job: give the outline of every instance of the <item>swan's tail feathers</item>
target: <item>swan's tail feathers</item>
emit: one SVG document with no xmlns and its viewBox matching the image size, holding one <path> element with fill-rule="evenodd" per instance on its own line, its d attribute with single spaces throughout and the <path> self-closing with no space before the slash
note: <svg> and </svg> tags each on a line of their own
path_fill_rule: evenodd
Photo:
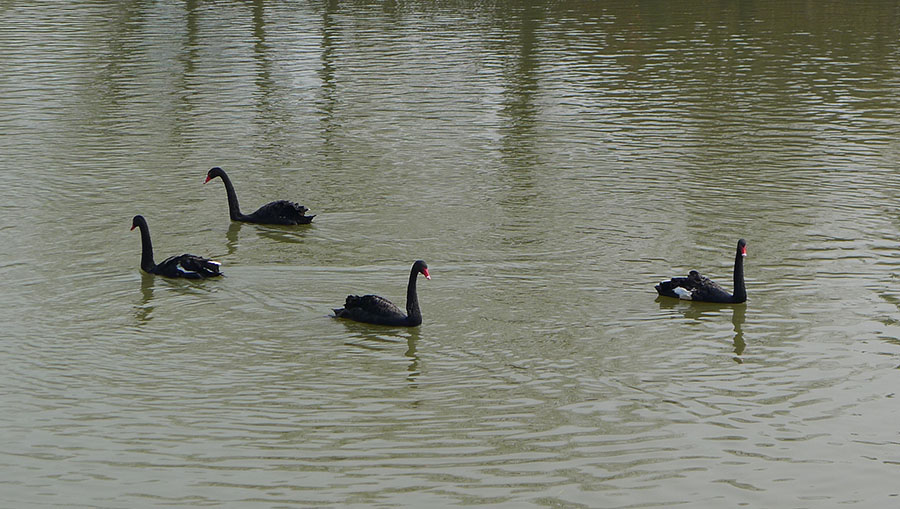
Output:
<svg viewBox="0 0 900 509">
<path fill-rule="evenodd" d="M 667 281 L 662 281 L 654 287 L 659 295 L 674 298 L 683 298 L 677 291 L 677 289 L 688 291 L 683 288 L 681 288 L 688 278 L 673 278 Z"/>
</svg>

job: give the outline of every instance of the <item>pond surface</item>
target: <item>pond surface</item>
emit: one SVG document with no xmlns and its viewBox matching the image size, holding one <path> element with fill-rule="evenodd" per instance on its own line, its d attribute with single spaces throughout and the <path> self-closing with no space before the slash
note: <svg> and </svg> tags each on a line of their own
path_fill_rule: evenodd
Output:
<svg viewBox="0 0 900 509">
<path fill-rule="evenodd" d="M 0 9 L 0 500 L 11 507 L 287 506 L 708 507 L 881 507 L 896 504 L 899 488 L 900 285 L 900 10 L 881 2 L 553 2 L 551 6 L 525 7 L 519 2 L 162 2 L 11 2 Z M 418 279 L 424 325 L 400 330 L 335 320 L 328 315 L 351 293 L 378 293 L 403 306 L 408 269 L 416 258 L 427 260 L 433 280 Z M 720 306 L 657 299 L 653 284 L 696 268 L 729 288 L 737 239 L 748 239 L 746 305 Z M 141 274 L 139 234 L 128 230 L 136 213 L 148 219 L 157 259 L 186 252 L 218 258 L 227 277 L 198 283 Z M 245 212 L 274 199 L 294 199 L 318 214 L 312 225 L 290 228 L 230 223 L 222 181 L 202 182 L 212 165 L 230 172 Z"/>
</svg>

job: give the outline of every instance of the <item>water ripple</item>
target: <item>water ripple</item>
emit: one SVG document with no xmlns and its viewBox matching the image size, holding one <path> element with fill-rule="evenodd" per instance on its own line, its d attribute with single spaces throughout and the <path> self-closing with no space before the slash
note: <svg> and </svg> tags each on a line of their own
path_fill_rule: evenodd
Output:
<svg viewBox="0 0 900 509">
<path fill-rule="evenodd" d="M 3 10 L 0 140 L 4 161 L 0 251 L 3 396 L 2 499 L 12 505 L 119 505 L 552 506 L 797 505 L 882 505 L 895 474 L 895 423 L 900 296 L 894 285 L 900 227 L 896 207 L 897 20 L 865 5 L 729 7 L 564 3 L 542 6 L 424 3 L 291 6 L 256 3 L 71 4 L 49 10 L 39 2 L 23 2 Z M 404 332 L 338 321 L 328 315 L 350 293 L 379 293 L 403 306 L 409 263 L 427 259 L 434 278 L 419 285 L 424 324 Z M 747 237 L 748 304 L 735 307 L 655 300 L 654 282 L 698 268 L 730 289 L 734 242 Z M 278 198 L 300 200 L 320 216 L 302 230 L 229 223 L 222 187 L 202 186 L 203 174 L 217 164 L 230 170 L 245 209 Z M 221 259 L 226 277 L 215 281 L 169 281 L 139 272 L 140 241 L 128 222 L 138 212 L 149 217 L 157 258 L 188 251 Z M 849 483 L 825 487 L 820 480 L 839 477 Z"/>
</svg>

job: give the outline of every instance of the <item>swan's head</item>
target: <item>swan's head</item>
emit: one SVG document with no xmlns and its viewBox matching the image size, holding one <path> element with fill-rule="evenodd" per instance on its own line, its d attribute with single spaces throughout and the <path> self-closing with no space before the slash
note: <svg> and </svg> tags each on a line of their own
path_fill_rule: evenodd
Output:
<svg viewBox="0 0 900 509">
<path fill-rule="evenodd" d="M 424 275 L 426 279 L 430 280 L 431 279 L 426 262 L 422 260 L 417 260 L 413 266 L 413 271 L 420 273 Z"/>
<path fill-rule="evenodd" d="M 741 255 L 741 256 L 746 257 L 747 255 L 746 242 L 744 239 L 740 239 L 738 242 L 737 248 Z"/>
<path fill-rule="evenodd" d="M 143 225 L 147 226 L 146 225 L 146 221 L 143 216 L 139 215 L 135 215 L 133 218 L 132 226 L 131 226 L 130 230 L 132 230 Z"/>
<path fill-rule="evenodd" d="M 219 177 L 225 175 L 224 171 L 219 167 L 212 167 L 208 172 L 204 183 L 208 182 L 214 178 Z"/>
</svg>

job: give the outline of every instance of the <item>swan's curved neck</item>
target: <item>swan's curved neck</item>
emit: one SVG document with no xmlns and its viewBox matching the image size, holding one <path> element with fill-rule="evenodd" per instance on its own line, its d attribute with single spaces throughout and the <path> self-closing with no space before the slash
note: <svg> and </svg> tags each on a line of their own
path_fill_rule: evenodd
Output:
<svg viewBox="0 0 900 509">
<path fill-rule="evenodd" d="M 243 216 L 239 208 L 239 203 L 232 183 L 227 175 L 223 173 L 219 175 L 225 186 L 229 208 L 229 212 L 231 220 L 240 220 Z"/>
<path fill-rule="evenodd" d="M 142 242 L 142 247 L 141 268 L 148 272 L 156 265 L 153 258 L 153 249 L 148 226 L 145 224 L 139 224 L 139 228 Z"/>
<path fill-rule="evenodd" d="M 407 292 L 406 308 L 407 312 L 408 320 L 411 325 L 419 325 L 422 321 L 422 317 L 417 298 L 417 294 L 416 283 L 419 270 L 411 269 Z"/>
<path fill-rule="evenodd" d="M 734 302 L 739 303 L 745 302 L 747 297 L 744 278 L 743 264 L 744 256 L 743 256 L 740 248 L 738 248 L 736 255 L 734 267 L 734 277 L 733 275 L 734 282 L 733 284 L 734 292 L 733 296 Z"/>
</svg>

